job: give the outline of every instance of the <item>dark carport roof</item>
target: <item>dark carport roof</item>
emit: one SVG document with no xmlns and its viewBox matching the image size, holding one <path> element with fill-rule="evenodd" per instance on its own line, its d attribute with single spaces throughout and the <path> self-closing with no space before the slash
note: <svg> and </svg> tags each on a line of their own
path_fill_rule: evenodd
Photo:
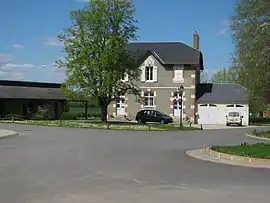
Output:
<svg viewBox="0 0 270 203">
<path fill-rule="evenodd" d="M 209 103 L 207 102 L 224 104 L 231 103 L 248 103 L 249 99 L 248 94 L 248 92 L 246 88 L 238 84 L 219 84 L 203 83 L 199 85 L 197 94 L 198 102 L 199 103 Z"/>
<path fill-rule="evenodd" d="M 133 42 L 128 44 L 128 50 L 132 52 L 136 57 L 139 57 L 144 56 L 147 51 L 150 51 L 154 53 L 158 56 L 158 58 L 162 64 L 196 64 L 194 65 L 200 64 L 202 65 L 201 69 L 203 69 L 203 65 L 202 61 L 203 59 L 202 54 L 200 51 L 193 48 L 181 42 Z"/>
<path fill-rule="evenodd" d="M 53 83 L 46 83 L 17 81 L 9 81 L 1 80 L 0 83 L 0 99 L 31 99 L 52 100 L 66 100 L 63 93 L 61 88 L 61 84 Z"/>
</svg>

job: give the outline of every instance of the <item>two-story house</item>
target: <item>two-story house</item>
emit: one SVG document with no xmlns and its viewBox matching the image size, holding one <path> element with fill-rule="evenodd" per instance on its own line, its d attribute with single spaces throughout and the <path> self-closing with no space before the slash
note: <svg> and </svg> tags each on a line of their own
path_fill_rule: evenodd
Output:
<svg viewBox="0 0 270 203">
<path fill-rule="evenodd" d="M 141 91 L 140 100 L 135 95 L 125 94 L 116 102 L 109 105 L 108 110 L 108 117 L 127 117 L 133 120 L 140 109 L 156 109 L 169 115 L 178 120 L 181 112 L 180 108 L 180 102 L 174 98 L 179 96 L 178 89 L 182 84 L 184 88 L 183 97 L 183 118 L 188 117 L 193 123 L 208 124 L 226 124 L 226 116 L 229 111 L 240 111 L 244 118 L 243 124 L 248 125 L 249 114 L 248 111 L 248 97 L 245 88 L 240 85 L 234 84 L 204 84 L 200 83 L 200 72 L 204 70 L 203 55 L 199 48 L 199 35 L 194 32 L 193 39 L 193 47 L 187 45 L 181 42 L 139 42 L 129 44 L 128 49 L 140 59 L 139 68 L 141 71 L 141 75 L 137 84 Z M 127 75 L 123 80 L 127 82 L 129 79 Z"/>
<path fill-rule="evenodd" d="M 188 116 L 194 120 L 197 111 L 196 96 L 196 91 L 200 81 L 200 71 L 203 70 L 203 56 L 199 49 L 199 36 L 196 32 L 193 37 L 194 47 L 191 47 L 181 42 L 146 42 L 130 43 L 127 48 L 134 53 L 139 55 L 142 61 L 140 66 L 141 74 L 140 81 L 137 82 L 141 90 L 141 96 L 140 100 L 136 99 L 135 95 L 123 95 L 119 101 L 110 105 L 108 109 L 109 116 L 119 117 L 126 116 L 130 118 L 134 118 L 139 110 L 146 108 L 151 108 L 159 110 L 172 116 L 172 117 L 179 118 L 179 107 L 180 105 L 178 101 L 174 101 L 174 97 L 178 94 L 177 89 L 180 85 L 184 85 L 183 102 L 183 117 Z M 128 80 L 127 76 L 124 80 Z"/>
</svg>

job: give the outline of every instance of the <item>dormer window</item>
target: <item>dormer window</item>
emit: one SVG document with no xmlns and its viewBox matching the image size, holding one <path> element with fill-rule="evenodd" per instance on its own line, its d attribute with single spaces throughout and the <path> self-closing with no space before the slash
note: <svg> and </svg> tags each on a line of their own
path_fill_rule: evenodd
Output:
<svg viewBox="0 0 270 203">
<path fill-rule="evenodd" d="M 144 68 L 146 69 L 145 72 L 146 76 L 145 74 L 146 81 L 153 81 L 153 67 L 152 66 L 148 66 Z"/>
</svg>

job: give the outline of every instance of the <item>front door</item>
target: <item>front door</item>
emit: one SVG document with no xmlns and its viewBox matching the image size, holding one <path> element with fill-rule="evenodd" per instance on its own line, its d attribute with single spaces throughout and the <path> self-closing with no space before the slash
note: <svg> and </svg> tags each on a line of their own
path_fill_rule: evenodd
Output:
<svg viewBox="0 0 270 203">
<path fill-rule="evenodd" d="M 179 117 L 181 113 L 181 103 L 179 99 L 178 99 L 180 95 L 178 94 L 180 93 L 175 93 L 174 96 L 175 100 L 174 98 L 173 109 L 174 117 Z"/>
<path fill-rule="evenodd" d="M 116 106 L 116 114 L 119 116 L 124 116 L 125 114 L 125 98 L 121 98 L 117 101 Z"/>
</svg>

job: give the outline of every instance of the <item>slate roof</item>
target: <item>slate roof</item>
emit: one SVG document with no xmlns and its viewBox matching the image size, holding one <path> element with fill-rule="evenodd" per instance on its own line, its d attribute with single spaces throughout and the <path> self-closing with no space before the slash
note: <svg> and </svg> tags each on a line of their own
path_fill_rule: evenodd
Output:
<svg viewBox="0 0 270 203">
<path fill-rule="evenodd" d="M 196 65 L 200 63 L 202 71 L 203 69 L 203 56 L 201 52 L 181 42 L 133 42 L 128 44 L 128 50 L 132 52 L 136 57 L 139 57 L 144 56 L 147 51 L 149 51 L 153 53 L 160 62 L 162 64 L 192 64 Z"/>
<path fill-rule="evenodd" d="M 53 100 L 66 100 L 62 91 L 60 88 L 62 84 L 54 83 L 45 83 L 33 82 L 13 81 L 9 81 L 1 80 L 0 83 L 0 99 L 32 99 Z"/>
<path fill-rule="evenodd" d="M 248 97 L 248 93 L 246 88 L 238 84 L 221 84 L 201 83 L 198 88 L 197 95 L 198 103 L 209 103 L 207 102 L 216 103 L 224 103 L 222 104 L 229 103 L 248 103 L 249 99 Z"/>
</svg>

